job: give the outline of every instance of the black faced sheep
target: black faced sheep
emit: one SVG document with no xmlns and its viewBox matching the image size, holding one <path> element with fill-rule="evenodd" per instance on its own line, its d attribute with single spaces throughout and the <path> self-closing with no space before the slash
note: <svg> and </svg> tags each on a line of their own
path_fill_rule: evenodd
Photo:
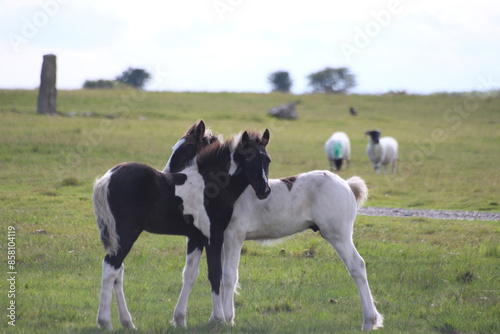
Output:
<svg viewBox="0 0 500 334">
<path fill-rule="evenodd" d="M 365 134 L 370 136 L 370 140 L 367 147 L 366 153 L 373 165 L 376 173 L 378 173 L 380 166 L 384 166 L 384 173 L 386 173 L 388 165 L 392 163 L 392 172 L 395 173 L 396 171 L 396 166 L 398 155 L 398 142 L 394 138 L 390 137 L 384 137 L 380 138 L 380 131 L 376 130 L 372 130 L 370 131 L 366 131 Z"/>
</svg>

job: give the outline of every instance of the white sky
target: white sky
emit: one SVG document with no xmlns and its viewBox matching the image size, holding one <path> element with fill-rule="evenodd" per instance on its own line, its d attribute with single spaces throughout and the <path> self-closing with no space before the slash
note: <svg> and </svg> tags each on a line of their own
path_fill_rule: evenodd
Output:
<svg viewBox="0 0 500 334">
<path fill-rule="evenodd" d="M 32 89 L 38 87 L 43 54 L 53 53 L 57 55 L 57 89 L 80 89 L 85 80 L 113 79 L 129 67 L 147 69 L 155 78 L 145 87 L 150 90 L 199 91 L 270 92 L 271 87 L 267 80 L 268 74 L 280 70 L 288 71 L 293 81 L 292 92 L 301 94 L 309 91 L 306 76 L 327 67 L 348 67 L 357 77 L 356 93 L 381 93 L 391 90 L 405 90 L 411 93 L 500 89 L 500 3 L 496 0 L 476 0 L 472 2 L 444 0 L 375 0 L 343 1 L 321 0 L 296 1 L 274 0 L 162 0 L 0 0 L 0 88 L 21 88 Z"/>
</svg>

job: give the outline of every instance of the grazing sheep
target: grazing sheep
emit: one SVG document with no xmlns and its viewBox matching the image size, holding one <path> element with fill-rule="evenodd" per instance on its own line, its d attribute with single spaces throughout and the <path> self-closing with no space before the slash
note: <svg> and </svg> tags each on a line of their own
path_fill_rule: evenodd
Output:
<svg viewBox="0 0 500 334">
<path fill-rule="evenodd" d="M 335 132 L 325 143 L 324 150 L 325 148 L 325 153 L 329 161 L 330 165 L 331 171 L 333 171 L 335 166 L 336 170 L 340 171 L 342 166 L 343 160 L 346 160 L 346 168 L 349 167 L 351 151 L 350 148 L 350 141 L 348 136 L 343 132 Z"/>
<path fill-rule="evenodd" d="M 387 166 L 392 162 L 392 172 L 395 173 L 396 171 L 396 165 L 398 154 L 398 142 L 394 138 L 390 137 L 384 137 L 380 138 L 380 131 L 376 130 L 372 130 L 370 131 L 366 131 L 365 134 L 370 136 L 370 141 L 367 147 L 366 153 L 373 165 L 376 173 L 378 173 L 380 166 L 384 166 L 384 173 L 388 172 L 387 171 Z"/>
</svg>

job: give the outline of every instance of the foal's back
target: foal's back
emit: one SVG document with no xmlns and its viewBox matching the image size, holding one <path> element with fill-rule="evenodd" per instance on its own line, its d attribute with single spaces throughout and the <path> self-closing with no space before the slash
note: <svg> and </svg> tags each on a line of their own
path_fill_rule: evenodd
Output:
<svg viewBox="0 0 500 334">
<path fill-rule="evenodd" d="M 286 178 L 268 180 L 272 190 L 268 200 L 259 201 L 248 187 L 236 202 L 234 208 L 234 214 L 228 229 L 237 229 L 246 234 L 245 239 L 250 240 L 282 238 L 305 230 L 335 223 L 352 225 L 357 212 L 356 200 L 347 182 L 340 177 L 326 170 L 322 171 L 313 171 Z"/>
<path fill-rule="evenodd" d="M 162 234 L 176 234 L 183 235 L 189 233 L 182 210 L 183 199 L 175 194 L 176 188 L 184 184 L 188 177 L 181 173 L 163 173 L 149 166 L 139 163 L 124 163 L 116 166 L 111 170 L 112 174 L 108 189 L 109 193 L 109 205 L 117 220 L 123 221 L 122 225 L 125 229 L 128 221 L 135 228 L 142 226 L 147 232 Z"/>
</svg>

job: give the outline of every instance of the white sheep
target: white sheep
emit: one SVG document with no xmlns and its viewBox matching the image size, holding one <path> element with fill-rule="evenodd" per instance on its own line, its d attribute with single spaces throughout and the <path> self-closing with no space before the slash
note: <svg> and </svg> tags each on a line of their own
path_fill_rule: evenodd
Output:
<svg viewBox="0 0 500 334">
<path fill-rule="evenodd" d="M 333 172 L 335 166 L 336 170 L 340 171 L 342 166 L 343 160 L 346 160 L 346 168 L 349 168 L 351 152 L 350 145 L 350 141 L 348 136 L 343 132 L 335 132 L 325 143 L 324 150 L 330 164 L 330 168 Z"/>
<path fill-rule="evenodd" d="M 376 130 L 372 130 L 370 131 L 366 131 L 364 134 L 370 136 L 370 140 L 367 147 L 366 153 L 373 165 L 376 173 L 378 173 L 380 166 L 384 166 L 384 173 L 388 172 L 387 171 L 387 166 L 392 163 L 392 172 L 395 173 L 396 171 L 396 166 L 398 155 L 398 142 L 394 138 L 390 137 L 384 137 L 380 138 L 380 131 Z"/>
</svg>

